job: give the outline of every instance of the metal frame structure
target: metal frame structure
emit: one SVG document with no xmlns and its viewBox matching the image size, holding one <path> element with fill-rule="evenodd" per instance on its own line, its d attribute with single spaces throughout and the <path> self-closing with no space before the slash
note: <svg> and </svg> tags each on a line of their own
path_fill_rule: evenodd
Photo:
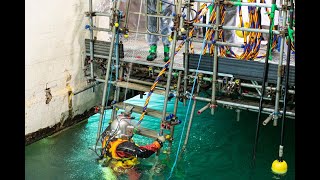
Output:
<svg viewBox="0 0 320 180">
<path fill-rule="evenodd" d="M 157 15 L 138 12 L 129 12 L 131 0 L 127 0 L 124 22 L 124 32 L 120 32 L 118 27 L 120 22 L 123 21 L 119 9 L 120 5 L 120 1 L 113 1 L 113 3 L 110 15 L 105 13 L 97 12 L 92 12 L 92 0 L 89 0 L 89 12 L 86 13 L 89 18 L 90 25 L 86 27 L 90 30 L 90 65 L 91 79 L 93 83 L 83 90 L 78 91 L 78 93 L 93 87 L 98 83 L 104 83 L 103 96 L 100 111 L 99 125 L 97 135 L 97 142 L 100 138 L 102 122 L 106 105 L 106 96 L 109 82 L 116 87 L 114 95 L 114 104 L 119 103 L 120 88 L 126 88 L 141 91 L 148 91 L 148 86 L 152 85 L 152 83 L 129 78 L 124 79 L 124 63 L 139 63 L 119 58 L 118 53 L 119 33 L 127 33 L 126 31 L 139 34 L 153 34 L 163 36 L 159 31 L 160 18 L 171 18 L 175 22 L 173 30 L 173 35 L 167 35 L 172 37 L 172 46 L 170 56 L 171 61 L 166 74 L 167 85 L 157 86 L 161 88 L 156 90 L 153 93 L 159 93 L 164 95 L 164 105 L 160 122 L 160 130 L 159 132 L 149 131 L 140 132 L 140 134 L 149 137 L 155 137 L 159 134 L 162 135 L 164 129 L 161 125 L 164 122 L 167 115 L 167 106 L 169 94 L 176 90 L 176 97 L 173 114 L 177 114 L 178 97 L 183 97 L 183 104 L 186 105 L 186 93 L 188 90 L 188 82 L 198 77 L 192 76 L 193 71 L 188 68 L 189 42 L 203 42 L 192 37 L 187 37 L 184 46 L 184 68 L 174 69 L 178 72 L 174 72 L 173 66 L 176 43 L 179 38 L 188 24 L 184 24 L 184 20 L 182 16 L 181 7 L 185 5 L 187 14 L 186 19 L 190 21 L 191 7 L 191 0 L 186 0 L 184 4 L 181 0 L 177 0 L 175 4 L 177 11 L 174 16 L 162 16 L 159 12 L 159 8 L 160 0 L 157 2 Z M 211 114 L 214 115 L 215 109 L 219 104 L 225 107 L 232 107 L 236 109 L 238 121 L 240 117 L 240 109 L 255 111 L 271 115 L 262 123 L 265 125 L 273 118 L 275 127 L 282 111 L 279 107 L 281 92 L 280 88 L 282 76 L 281 70 L 283 67 L 284 41 L 281 41 L 280 48 L 280 61 L 278 65 L 278 77 L 276 87 L 272 87 L 264 84 L 260 85 L 259 84 L 241 83 L 241 87 L 254 88 L 259 92 L 261 90 L 275 90 L 276 94 L 275 105 L 273 109 L 260 107 L 253 105 L 222 100 L 217 99 L 217 87 L 220 87 L 223 81 L 220 77 L 226 77 L 226 75 L 218 72 L 217 64 L 219 56 L 218 50 L 219 46 L 244 47 L 240 44 L 222 42 L 217 33 L 214 34 L 214 42 L 205 42 L 214 44 L 213 66 L 211 75 L 201 78 L 197 86 L 196 95 L 192 95 L 194 102 L 192 108 L 184 148 L 187 143 L 193 116 L 195 109 L 196 100 L 209 103 L 198 111 L 199 115 L 207 109 L 211 109 Z M 94 52 L 94 43 L 93 30 L 112 32 L 109 55 L 100 57 L 107 59 L 106 72 L 104 79 L 95 78 L 93 66 Z M 206 27 L 209 29 L 213 29 L 219 32 L 222 30 L 238 30 L 251 32 L 270 33 L 269 30 L 228 26 L 221 25 L 220 16 L 220 9 L 222 5 L 246 6 L 265 7 L 269 7 L 273 6 L 262 3 L 249 3 L 235 2 L 220 0 L 214 0 L 216 17 L 215 24 L 192 23 L 192 26 L 201 27 Z M 156 17 L 158 33 L 152 33 L 147 29 L 146 33 L 127 29 L 128 18 L 130 13 L 133 14 L 143 15 L 148 19 L 147 17 Z M 284 39 L 286 35 L 286 20 L 288 8 L 287 0 L 284 0 L 283 6 L 277 6 L 277 9 L 282 11 L 284 20 L 282 25 L 284 29 L 276 30 L 272 30 L 271 33 L 280 35 Z M 105 16 L 110 17 L 111 30 L 95 27 L 92 20 L 93 16 Z M 205 98 L 198 95 L 200 84 L 205 82 L 211 83 L 211 98 Z M 109 79 L 112 72 L 111 64 L 114 60 L 116 79 L 112 81 Z M 173 140 L 174 126 L 171 126 L 170 130 L 169 149 Z M 178 74 L 177 79 L 177 87 L 172 87 L 172 81 L 174 73 Z M 114 105 L 112 111 L 112 120 L 115 116 L 119 107 L 120 106 Z M 212 3 L 212 0 L 193 0 L 192 3 L 200 3 L 198 2 Z M 285 115 L 290 118 L 294 118 L 296 113 L 287 111 Z M 158 66 L 151 63 L 142 62 L 139 64 L 150 66 Z M 295 94 L 295 91 L 290 89 L 288 94 Z M 251 97 L 259 98 L 259 95 L 251 95 Z M 189 28 L 187 28 L 185 33 L 189 34 Z M 263 96 L 262 100 L 269 99 Z M 231 81 L 231 85 L 236 83 Z M 115 58 L 113 55 L 115 50 Z M 180 89 L 184 89 L 182 93 Z M 128 85 L 129 81 L 132 84 Z M 146 67 L 145 71 L 148 71 Z"/>
</svg>

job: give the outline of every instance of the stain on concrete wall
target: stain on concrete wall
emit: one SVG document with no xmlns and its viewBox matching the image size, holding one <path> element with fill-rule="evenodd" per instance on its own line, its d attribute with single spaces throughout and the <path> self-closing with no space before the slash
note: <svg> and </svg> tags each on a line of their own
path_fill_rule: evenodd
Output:
<svg viewBox="0 0 320 180">
<path fill-rule="evenodd" d="M 53 1 L 49 0 L 43 0 L 41 1 L 33 0 L 26 1 L 25 32 L 26 39 L 25 44 L 25 73 L 25 134 L 27 135 L 42 129 L 56 127 L 58 123 L 60 127 L 64 126 L 67 120 L 89 111 L 92 107 L 101 103 L 102 85 L 95 88 L 96 92 L 92 92 L 90 89 L 74 96 L 72 92 L 79 90 L 87 86 L 87 81 L 84 76 L 83 63 L 85 56 L 84 39 L 89 37 L 89 32 L 85 29 L 85 25 L 88 24 L 88 19 L 85 15 L 85 11 L 89 11 L 88 0 L 57 0 Z M 97 2 L 93 1 L 95 6 Z"/>
</svg>

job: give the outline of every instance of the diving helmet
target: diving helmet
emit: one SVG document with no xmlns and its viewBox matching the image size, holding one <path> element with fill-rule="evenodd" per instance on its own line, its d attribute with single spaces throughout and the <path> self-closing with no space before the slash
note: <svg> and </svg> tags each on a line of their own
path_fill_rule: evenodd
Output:
<svg viewBox="0 0 320 180">
<path fill-rule="evenodd" d="M 110 125 L 110 136 L 113 137 L 117 138 L 128 139 L 132 138 L 133 134 L 134 127 L 131 123 L 131 119 L 132 119 L 131 115 L 133 107 L 134 106 L 128 106 L 125 108 L 125 112 L 124 112 L 116 117 L 116 119 L 114 119 Z"/>
</svg>

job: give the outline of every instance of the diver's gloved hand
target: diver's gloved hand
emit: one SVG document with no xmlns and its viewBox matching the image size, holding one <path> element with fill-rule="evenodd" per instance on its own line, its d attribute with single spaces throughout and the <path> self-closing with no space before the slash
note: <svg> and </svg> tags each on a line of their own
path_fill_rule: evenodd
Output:
<svg viewBox="0 0 320 180">
<path fill-rule="evenodd" d="M 164 143 L 166 139 L 165 138 L 163 135 L 161 136 L 158 135 L 156 141 L 157 142 L 159 143 L 160 147 L 163 147 L 163 143 Z"/>
<path fill-rule="evenodd" d="M 164 140 L 166 140 L 164 136 L 162 135 L 163 136 L 158 136 L 157 139 L 158 140 L 162 142 L 162 143 L 166 141 Z"/>
</svg>

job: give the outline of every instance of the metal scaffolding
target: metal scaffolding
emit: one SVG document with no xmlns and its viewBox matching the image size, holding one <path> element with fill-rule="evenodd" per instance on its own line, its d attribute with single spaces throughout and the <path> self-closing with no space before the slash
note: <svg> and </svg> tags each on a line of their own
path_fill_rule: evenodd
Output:
<svg viewBox="0 0 320 180">
<path fill-rule="evenodd" d="M 290 4 L 285 0 L 280 7 L 273 4 L 269 5 L 262 3 L 248 3 L 219 0 L 184 0 L 176 0 L 174 4 L 176 11 L 173 16 L 165 16 L 161 15 L 159 7 L 162 1 L 158 0 L 156 14 L 149 14 L 146 9 L 144 13 L 129 11 L 131 0 L 126 1 L 124 13 L 120 10 L 120 0 L 113 1 L 111 10 L 111 14 L 92 11 L 92 0 L 89 0 L 89 10 L 86 14 L 89 18 L 89 25 L 86 25 L 90 32 L 90 76 L 93 83 L 84 90 L 90 89 L 96 85 L 94 83 L 104 83 L 103 90 L 103 94 L 100 111 L 99 127 L 97 133 L 97 143 L 100 137 L 104 112 L 106 105 L 108 84 L 110 83 L 115 87 L 111 120 L 116 116 L 118 108 L 124 108 L 125 103 L 119 102 L 120 88 L 132 89 L 141 92 L 149 91 L 151 85 L 155 86 L 157 82 L 153 83 L 129 77 L 132 72 L 125 75 L 124 68 L 126 64 L 130 64 L 130 70 L 145 72 L 162 73 L 162 71 L 152 68 L 156 67 L 160 68 L 163 65 L 156 65 L 151 62 L 143 62 L 128 60 L 119 57 L 119 35 L 122 34 L 125 38 L 129 33 L 142 34 L 152 34 L 162 36 L 169 36 L 172 40 L 172 45 L 170 55 L 170 61 L 165 69 L 166 84 L 157 85 L 150 93 L 158 93 L 164 95 L 163 112 L 146 114 L 147 115 L 157 115 L 161 114 L 159 132 L 148 130 L 139 131 L 139 134 L 147 137 L 156 138 L 158 134 L 162 135 L 165 128 L 164 124 L 169 113 L 167 110 L 168 98 L 173 92 L 176 97 L 172 114 L 176 116 L 179 97 L 185 106 L 187 98 L 192 96 L 193 102 L 184 149 L 187 143 L 193 116 L 195 109 L 196 101 L 203 101 L 209 103 L 197 111 L 198 115 L 210 108 L 212 116 L 219 104 L 223 107 L 232 107 L 236 109 L 238 121 L 240 117 L 240 109 L 245 110 L 249 110 L 270 115 L 263 123 L 265 126 L 272 118 L 274 121 L 274 125 L 277 126 L 277 119 L 285 115 L 291 118 L 295 118 L 295 113 L 284 109 L 280 110 L 279 106 L 283 92 L 281 92 L 281 87 L 283 79 L 283 60 L 285 39 L 288 34 L 287 13 L 290 9 Z M 222 48 L 229 47 L 235 47 L 244 48 L 246 43 L 242 44 L 225 42 L 221 37 L 222 31 L 235 30 L 259 34 L 264 33 L 269 34 L 268 45 L 271 49 L 272 39 L 272 34 L 279 35 L 282 39 L 280 46 L 280 59 L 278 63 L 278 70 L 276 87 L 267 84 L 268 78 L 262 84 L 237 81 L 232 75 L 224 74 L 219 72 L 218 61 L 221 56 Z M 246 6 L 264 8 L 272 8 L 282 12 L 283 16 L 282 28 L 278 30 L 272 29 L 251 28 L 228 26 L 223 25 L 223 15 L 221 13 L 225 5 L 240 6 Z M 212 47 L 212 71 L 208 74 L 201 74 L 201 70 L 198 70 L 199 76 L 194 75 L 195 71 L 190 69 L 188 65 L 189 58 L 189 54 L 192 54 L 192 43 L 204 42 L 206 46 Z M 242 93 L 243 96 L 249 97 L 260 98 L 260 105 L 255 104 L 234 102 L 222 99 L 217 99 L 217 94 L 223 90 L 228 91 L 237 87 L 252 89 L 253 92 L 258 92 L 258 94 L 248 94 Z M 157 20 L 157 33 L 151 32 L 145 24 L 146 31 L 133 30 L 128 28 L 128 19 L 130 14 L 143 15 L 148 23 L 148 17 L 155 17 Z M 108 54 L 96 56 L 94 50 L 94 42 L 93 31 L 104 31 L 111 32 L 112 36 Z M 108 61 L 105 66 L 105 79 L 94 77 L 94 68 L 93 63 L 95 57 L 104 58 Z M 160 18 L 171 18 L 174 23 L 171 34 L 166 35 L 162 35 L 159 31 Z M 92 18 L 95 16 L 105 16 L 110 18 L 110 29 L 95 27 Z M 200 28 L 207 27 L 207 33 L 214 32 L 214 38 L 203 37 L 203 41 L 194 37 L 194 28 Z M 266 107 L 262 107 L 262 100 L 272 100 L 268 97 L 264 97 L 264 91 L 270 91 L 275 92 L 275 97 L 274 108 Z M 174 69 L 175 55 L 184 45 L 184 50 L 183 67 Z M 199 92 L 204 84 L 211 86 L 211 94 L 210 98 L 200 97 Z M 197 5 L 197 21 L 192 21 L 191 12 L 191 7 L 200 2 L 205 4 L 202 6 Z M 190 82 L 197 80 L 198 80 L 197 87 L 194 94 L 188 94 Z M 172 145 L 174 129 L 174 125 L 169 127 L 170 133 L 167 139 L 169 140 L 169 152 Z M 206 14 L 211 16 L 215 19 L 205 23 L 201 23 L 201 17 Z M 268 75 L 268 57 L 271 50 L 268 49 L 265 61 L 265 74 Z M 294 89 L 287 89 L 284 91 L 291 95 L 295 94 Z M 110 73 L 115 73 L 115 80 L 110 79 Z M 178 40 L 183 40 L 183 43 L 176 47 Z M 145 67 L 131 67 L 135 64 L 139 64 Z M 207 13 L 209 6 L 212 6 L 212 12 Z M 183 6 L 186 10 L 186 15 L 181 10 Z M 174 80 L 177 86 L 172 86 Z M 80 89 L 77 93 L 84 91 Z M 147 5 L 147 0 L 143 0 Z"/>
</svg>

